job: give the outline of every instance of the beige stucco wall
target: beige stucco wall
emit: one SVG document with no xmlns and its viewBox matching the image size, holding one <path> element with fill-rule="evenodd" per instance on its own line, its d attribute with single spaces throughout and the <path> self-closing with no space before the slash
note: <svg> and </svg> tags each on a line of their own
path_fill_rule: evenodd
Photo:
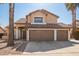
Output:
<svg viewBox="0 0 79 59">
<path fill-rule="evenodd" d="M 47 18 L 46 22 L 47 20 L 47 23 L 57 23 L 57 17 L 50 14 L 48 14 Z"/>
<path fill-rule="evenodd" d="M 25 27 L 25 24 L 18 23 L 14 25 L 18 28 L 19 27 Z"/>
<path fill-rule="evenodd" d="M 28 23 L 32 23 L 35 16 L 36 17 L 43 17 L 44 21 L 47 23 L 57 23 L 57 17 L 48 13 L 47 17 L 46 14 L 43 13 L 38 11 L 39 12 L 32 13 L 32 14 L 28 16 Z"/>
</svg>

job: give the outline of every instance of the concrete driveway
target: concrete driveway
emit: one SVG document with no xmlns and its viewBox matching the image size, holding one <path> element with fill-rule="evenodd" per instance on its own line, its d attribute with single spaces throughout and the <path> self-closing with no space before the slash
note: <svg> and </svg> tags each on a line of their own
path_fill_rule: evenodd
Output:
<svg viewBox="0 0 79 59">
<path fill-rule="evenodd" d="M 79 55 L 79 41 L 77 40 L 72 40 L 68 41 L 45 41 L 37 42 L 33 42 L 33 41 L 28 43 L 23 53 L 23 54 L 28 55 Z"/>
</svg>

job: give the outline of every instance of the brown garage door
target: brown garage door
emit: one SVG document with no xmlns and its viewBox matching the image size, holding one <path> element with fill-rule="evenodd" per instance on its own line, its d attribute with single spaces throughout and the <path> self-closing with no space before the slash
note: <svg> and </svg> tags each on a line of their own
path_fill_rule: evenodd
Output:
<svg viewBox="0 0 79 59">
<path fill-rule="evenodd" d="M 49 40 L 54 40 L 54 31 L 52 30 L 53 31 L 47 30 L 30 30 L 29 33 L 29 40 L 31 41 L 35 41 L 35 40 L 39 41 L 40 39 L 40 41 Z"/>
<path fill-rule="evenodd" d="M 68 40 L 68 30 L 57 30 L 57 40 L 62 41 Z"/>
</svg>

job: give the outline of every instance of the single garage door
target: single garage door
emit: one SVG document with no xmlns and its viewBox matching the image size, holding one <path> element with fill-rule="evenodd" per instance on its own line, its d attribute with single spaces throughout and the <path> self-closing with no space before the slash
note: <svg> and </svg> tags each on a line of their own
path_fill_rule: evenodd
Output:
<svg viewBox="0 0 79 59">
<path fill-rule="evenodd" d="M 63 41 L 68 40 L 68 30 L 57 30 L 57 40 L 59 41 Z"/>
<path fill-rule="evenodd" d="M 29 40 L 32 41 L 39 41 L 50 40 L 54 40 L 54 31 L 53 30 L 49 31 L 51 30 L 30 30 L 29 33 Z"/>
</svg>

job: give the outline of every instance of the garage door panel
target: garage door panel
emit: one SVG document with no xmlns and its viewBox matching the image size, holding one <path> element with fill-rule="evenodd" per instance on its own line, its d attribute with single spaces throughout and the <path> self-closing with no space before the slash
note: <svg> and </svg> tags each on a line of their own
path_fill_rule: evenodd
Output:
<svg viewBox="0 0 79 59">
<path fill-rule="evenodd" d="M 41 30 L 40 35 L 42 38 L 40 39 L 45 40 L 53 40 L 54 38 L 54 34 L 53 33 L 55 32 L 51 31 L 42 31 Z"/>
<path fill-rule="evenodd" d="M 59 41 L 63 41 L 68 40 L 68 30 L 57 30 L 57 40 Z"/>
<path fill-rule="evenodd" d="M 32 40 L 30 41 L 35 40 L 43 40 L 41 41 L 46 40 L 54 40 L 54 31 L 46 30 L 30 30 L 29 33 L 29 40 Z"/>
<path fill-rule="evenodd" d="M 32 30 L 34 31 L 29 31 L 29 39 L 32 40 L 37 40 L 38 39 L 39 40 L 40 36 L 39 38 L 40 35 L 36 33 L 39 33 L 39 31 Z"/>
</svg>

